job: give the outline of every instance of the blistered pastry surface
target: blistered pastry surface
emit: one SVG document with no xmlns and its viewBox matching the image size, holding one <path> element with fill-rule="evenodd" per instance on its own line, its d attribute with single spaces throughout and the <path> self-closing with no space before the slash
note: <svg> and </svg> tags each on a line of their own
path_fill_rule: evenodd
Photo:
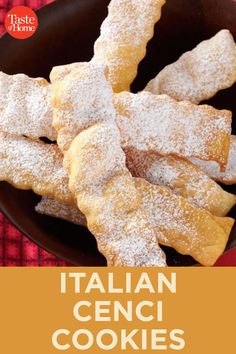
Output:
<svg viewBox="0 0 236 354">
<path fill-rule="evenodd" d="M 78 192 L 83 194 L 82 203 L 86 208 L 90 207 L 95 209 L 95 216 L 90 215 L 90 220 L 99 216 L 101 225 L 96 223 L 96 232 L 103 232 L 103 224 L 115 236 L 113 227 L 117 227 L 117 218 L 112 224 L 112 219 L 106 220 L 112 207 L 116 218 L 120 216 L 119 225 L 125 224 L 124 228 L 128 227 L 125 223 L 125 211 L 130 210 L 132 205 L 131 214 L 136 215 L 134 211 L 139 201 L 148 215 L 148 220 L 157 231 L 158 241 L 163 244 L 169 244 L 180 252 L 191 255 L 203 264 L 213 264 L 215 259 L 224 248 L 224 242 L 228 238 L 231 224 L 226 232 L 219 228 L 221 224 L 226 225 L 230 221 L 226 218 L 215 218 L 205 211 L 192 206 L 183 198 L 176 196 L 167 188 L 152 185 L 139 179 L 135 180 L 135 185 L 141 196 L 141 201 L 135 199 L 134 190 L 129 190 L 130 195 L 127 196 L 130 176 L 121 177 L 116 174 L 123 162 L 114 155 L 115 147 L 110 140 L 113 136 L 113 130 L 102 128 L 103 138 L 95 125 L 89 133 L 89 137 L 93 136 L 93 142 L 99 141 L 105 151 L 110 152 L 110 158 L 102 154 L 103 148 L 99 150 L 98 158 L 92 165 L 90 170 L 86 169 L 76 173 L 75 180 L 72 184 L 76 186 Z M 6 160 L 1 159 L 1 180 L 6 180 L 21 189 L 33 189 L 36 193 L 49 196 L 55 199 L 45 197 L 36 208 L 37 211 L 44 214 L 62 218 L 80 224 L 85 224 L 85 217 L 75 206 L 74 200 L 67 186 L 69 181 L 62 167 L 62 155 L 56 146 L 44 144 L 44 143 L 31 141 L 25 138 L 0 134 L 1 147 L 0 156 L 5 156 Z M 89 149 L 85 136 L 80 137 L 84 141 L 80 144 L 81 154 L 77 155 L 75 159 L 92 159 L 94 155 L 94 142 Z M 211 248 L 213 253 L 205 252 L 205 240 L 208 230 L 212 238 L 216 237 L 216 246 Z M 100 181 L 93 189 L 84 182 L 87 174 L 91 175 L 89 181 L 93 181 L 99 171 Z M 106 184 L 107 176 L 112 177 L 107 188 L 104 192 L 99 186 Z M 218 230 L 217 237 L 210 228 Z M 103 193 L 105 193 L 107 206 L 104 202 Z M 120 198 L 126 191 L 126 198 Z M 87 191 L 93 190 L 93 196 L 91 199 L 91 193 Z M 108 162 L 112 157 L 112 165 Z M 109 145 L 104 145 L 108 139 Z M 79 172 L 80 180 L 76 177 Z M 137 220 L 132 219 L 135 225 Z M 142 227 L 147 228 L 146 223 Z M 171 237 L 175 234 L 176 238 Z"/>
<path fill-rule="evenodd" d="M 126 151 L 126 161 L 128 167 L 134 176 L 143 178 L 153 184 L 169 187 L 175 194 L 183 196 L 192 204 L 205 209 L 217 216 L 226 216 L 235 204 L 236 202 L 236 196 L 225 191 L 213 180 L 209 178 L 203 170 L 189 161 L 174 157 L 165 156 L 165 157 L 152 152 L 146 152 L 144 153 L 134 149 L 130 149 Z"/>
<path fill-rule="evenodd" d="M 37 139 L 41 137 L 45 137 L 52 141 L 56 141 L 56 133 L 52 126 L 52 109 L 50 101 L 50 85 L 44 78 L 38 78 L 34 79 L 22 74 L 10 75 L 0 72 L 0 130 L 11 134 L 24 135 L 30 138 Z"/>
<path fill-rule="evenodd" d="M 94 50 L 94 61 L 107 66 L 109 70 L 108 79 L 113 88 L 114 92 L 119 92 L 129 90 L 130 86 L 137 74 L 138 65 L 144 57 L 146 53 L 146 47 L 148 42 L 153 36 L 155 23 L 160 19 L 161 13 L 161 9 L 166 0 L 111 0 L 108 9 L 108 15 L 101 27 L 101 32 L 99 37 L 95 43 Z"/>
<path fill-rule="evenodd" d="M 0 181 L 6 181 L 20 189 L 32 189 L 37 194 L 54 198 L 61 202 L 73 204 L 74 199 L 68 188 L 68 178 L 63 168 L 62 159 L 62 154 L 56 145 L 51 145 L 38 141 L 33 141 L 23 137 L 15 136 L 0 132 Z"/>
<path fill-rule="evenodd" d="M 38 213 L 56 218 L 64 219 L 65 220 L 79 225 L 86 226 L 86 219 L 84 215 L 79 211 L 79 209 L 74 206 L 72 206 L 61 203 L 54 199 L 47 197 L 42 197 L 41 201 L 36 205 L 35 209 Z"/>
<path fill-rule="evenodd" d="M 236 182 L 236 136 L 232 135 L 230 139 L 230 147 L 228 161 L 225 172 L 221 172 L 219 166 L 213 161 L 206 162 L 198 159 L 192 159 L 192 162 L 202 168 L 205 173 L 211 178 L 215 180 L 224 184 L 230 184 L 228 185 L 235 184 Z"/>
<path fill-rule="evenodd" d="M 134 148 L 140 151 L 154 151 L 162 155 L 174 155 L 186 158 L 193 157 L 197 157 L 203 160 L 213 160 L 225 167 L 228 157 L 231 129 L 231 112 L 226 110 L 217 110 L 210 106 L 204 105 L 198 106 L 186 101 L 178 102 L 166 95 L 157 96 L 147 92 L 143 92 L 135 94 L 124 92 L 119 94 L 114 95 L 114 104 L 119 115 L 116 121 L 121 133 L 121 143 L 123 148 Z"/>
<path fill-rule="evenodd" d="M 137 179 L 136 183 L 142 196 L 142 201 L 143 205 L 149 214 L 152 225 L 158 227 L 159 243 L 175 248 L 179 253 L 190 255 L 204 265 L 213 265 L 224 250 L 229 237 L 230 232 L 235 220 L 228 218 L 221 218 L 212 216 L 209 212 L 199 208 L 195 208 L 193 205 L 189 204 L 185 198 L 173 194 L 170 189 L 153 185 L 142 179 Z"/>
<path fill-rule="evenodd" d="M 91 64 L 82 64 L 81 68 L 66 76 L 64 80 L 54 85 L 53 104 L 56 110 L 54 126 L 58 132 L 58 137 L 64 136 L 57 141 L 65 154 L 64 165 L 69 177 L 69 185 L 72 192 L 77 198 L 79 208 L 86 216 L 88 227 L 97 239 L 99 249 L 105 256 L 109 265 L 124 266 L 165 266 L 165 257 L 158 245 L 156 234 L 149 221 L 145 211 L 142 207 L 139 193 L 136 188 L 132 177 L 125 166 L 125 156 L 120 146 L 120 135 L 115 123 L 115 117 L 116 113 L 112 103 L 112 91 L 103 73 L 104 69 Z M 77 116 L 80 133 L 73 139 L 67 132 L 67 125 L 76 120 L 72 117 Z"/>
<path fill-rule="evenodd" d="M 195 48 L 191 51 L 185 53 L 174 63 L 167 66 L 152 80 L 147 85 L 146 90 L 156 94 L 167 94 L 180 101 L 188 100 L 194 103 L 198 103 L 214 96 L 218 91 L 232 86 L 236 81 L 236 46 L 232 34 L 227 30 L 220 30 L 215 36 L 208 40 L 202 42 Z"/>
</svg>

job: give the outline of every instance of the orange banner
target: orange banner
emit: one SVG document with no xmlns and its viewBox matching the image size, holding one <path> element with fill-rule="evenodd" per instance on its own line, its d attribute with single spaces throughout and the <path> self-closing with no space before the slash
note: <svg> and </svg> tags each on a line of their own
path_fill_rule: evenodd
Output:
<svg viewBox="0 0 236 354">
<path fill-rule="evenodd" d="M 209 354 L 236 353 L 234 320 L 236 316 L 235 302 L 236 294 L 236 268 L 154 268 L 150 269 L 118 268 L 0 268 L 1 293 L 0 291 L 1 307 L 0 315 L 1 323 L 1 353 L 8 354 L 18 353 L 27 354 L 57 353 L 63 351 L 67 353 L 90 352 L 99 353 L 110 352 L 114 354 L 124 352 L 132 353 L 137 352 L 150 353 L 154 352 L 169 353 L 179 352 L 188 354 L 211 353 Z"/>
</svg>

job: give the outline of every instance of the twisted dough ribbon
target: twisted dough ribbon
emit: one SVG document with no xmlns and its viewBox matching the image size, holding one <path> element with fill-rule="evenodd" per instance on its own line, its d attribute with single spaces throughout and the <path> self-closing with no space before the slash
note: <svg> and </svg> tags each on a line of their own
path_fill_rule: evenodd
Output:
<svg viewBox="0 0 236 354">
<path fill-rule="evenodd" d="M 119 92 L 129 90 L 131 85 L 137 74 L 138 65 L 145 56 L 147 43 L 153 36 L 155 23 L 161 18 L 161 7 L 165 4 L 165 0 L 112 0 L 109 5 L 108 10 L 108 15 L 101 27 L 101 33 L 94 46 L 94 61 L 102 65 L 106 65 L 109 69 L 108 80 L 112 86 L 114 92 Z"/>
<path fill-rule="evenodd" d="M 125 162 L 125 156 L 120 145 L 120 134 L 115 122 L 116 113 L 112 103 L 113 93 L 105 78 L 104 69 L 92 63 L 81 63 L 78 67 L 61 81 L 54 83 L 52 103 L 55 109 L 54 114 L 54 126 L 58 133 L 58 143 L 64 154 L 64 166 L 69 176 L 69 188 L 76 197 L 79 208 L 86 217 L 89 230 L 93 233 L 97 241 L 99 250 L 103 253 L 107 260 L 109 266 L 166 266 L 165 257 L 157 242 L 157 235 L 150 223 L 146 212 L 141 203 L 141 197 L 135 185 L 135 181 L 126 167 Z M 77 128 L 80 132 L 70 144 L 69 127 L 74 122 L 73 115 L 79 116 Z"/>
<path fill-rule="evenodd" d="M 212 97 L 219 91 L 227 88 L 233 85 L 236 81 L 236 45 L 233 37 L 229 30 L 221 30 L 214 36 L 208 40 L 203 41 L 192 50 L 185 53 L 174 63 L 166 66 L 155 78 L 148 83 L 146 90 L 156 94 L 166 94 L 180 101 L 187 100 L 197 104 Z"/>
</svg>

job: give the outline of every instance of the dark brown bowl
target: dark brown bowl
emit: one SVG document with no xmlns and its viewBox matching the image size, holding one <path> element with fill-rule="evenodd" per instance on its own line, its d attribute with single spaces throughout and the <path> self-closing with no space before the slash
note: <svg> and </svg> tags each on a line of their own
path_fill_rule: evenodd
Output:
<svg viewBox="0 0 236 354">
<path fill-rule="evenodd" d="M 34 36 L 26 40 L 16 40 L 5 34 L 0 40 L 0 70 L 9 74 L 13 74 L 22 72 L 33 77 L 41 76 L 48 78 L 51 68 L 56 65 L 90 60 L 93 53 L 93 43 L 98 36 L 100 26 L 107 13 L 107 6 L 110 0 L 59 0 L 38 11 L 39 21 L 39 28 Z M 138 76 L 133 85 L 133 91 L 139 90 L 166 65 L 174 61 L 184 52 L 191 49 L 201 41 L 210 37 L 223 28 L 230 29 L 236 38 L 236 2 L 232 0 L 168 0 L 164 8 L 161 20 L 157 25 L 154 37 L 148 46 L 147 56 L 140 65 Z M 5 183 L 0 183 L 0 208 L 16 227 L 40 246 L 66 260 L 74 264 L 88 266 L 105 265 L 105 259 L 98 253 L 95 240 L 91 234 L 84 228 L 37 214 L 33 209 L 40 198 L 29 191 L 19 191 Z M 232 110 L 235 117 L 236 111 L 236 86 L 221 92 L 209 102 L 214 106 Z M 179 255 L 171 249 L 166 249 L 169 265 L 191 265 L 195 262 L 189 257 Z M 227 249 L 231 249 L 236 246 L 236 228 L 233 229 Z M 227 187 L 227 190 L 236 193 L 236 187 Z M 236 217 L 236 209 L 231 211 L 231 216 Z M 236 133 L 236 123 L 233 122 L 233 132 Z"/>
</svg>

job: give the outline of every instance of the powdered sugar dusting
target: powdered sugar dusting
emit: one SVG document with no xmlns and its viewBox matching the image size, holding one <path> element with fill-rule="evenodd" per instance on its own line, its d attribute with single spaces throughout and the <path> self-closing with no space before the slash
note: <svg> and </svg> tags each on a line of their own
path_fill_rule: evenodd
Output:
<svg viewBox="0 0 236 354">
<path fill-rule="evenodd" d="M 33 79 L 23 74 L 9 75 L 0 72 L 0 130 L 9 133 L 28 136 L 30 138 L 37 139 L 41 137 L 46 137 L 51 140 L 56 140 L 56 133 L 52 127 L 52 108 L 50 102 L 50 95 L 49 84 L 46 80 L 41 78 Z"/>
<path fill-rule="evenodd" d="M 68 178 L 63 168 L 62 159 L 62 154 L 56 145 L 52 145 L 44 144 L 43 142 L 33 141 L 23 137 L 14 136 L 4 133 L 0 133 L 0 181 L 6 181 L 20 189 L 31 189 L 36 193 L 40 195 L 52 197 L 62 202 L 72 204 L 74 203 L 74 199 L 68 188 Z"/>
<path fill-rule="evenodd" d="M 69 186 L 72 192 L 77 198 L 79 208 L 86 215 L 88 227 L 95 236 L 100 250 L 106 257 L 109 265 L 138 266 L 165 266 L 165 258 L 156 240 L 156 235 L 149 222 L 145 212 L 141 206 L 139 194 L 135 187 L 134 181 L 125 166 L 125 156 L 120 146 L 120 137 L 118 129 L 115 123 L 115 117 L 116 113 L 112 103 L 113 94 L 111 88 L 107 83 L 102 69 L 93 63 L 87 63 L 71 73 L 62 81 L 53 85 L 53 104 L 56 110 L 55 115 L 54 125 L 58 132 L 58 142 L 65 154 L 64 166 L 69 176 Z"/>
<path fill-rule="evenodd" d="M 231 136 L 230 141 L 230 149 L 229 154 L 228 161 L 225 172 L 221 172 L 219 167 L 214 161 L 210 161 L 206 162 L 198 159 L 191 159 L 193 163 L 201 167 L 208 176 L 219 182 L 221 182 L 225 184 L 235 184 L 236 182 L 236 136 Z"/>
<path fill-rule="evenodd" d="M 218 91 L 232 86 L 236 80 L 236 46 L 233 37 L 228 30 L 220 30 L 215 36 L 208 40 L 202 42 L 194 49 L 182 55 L 177 62 L 167 66 L 147 85 L 146 90 L 156 94 L 167 94 L 180 101 L 188 100 L 194 103 L 198 103 L 202 101 L 210 98 L 215 95 Z"/>
<path fill-rule="evenodd" d="M 84 215 L 75 207 L 63 204 L 59 202 L 54 199 L 47 197 L 43 197 L 40 202 L 39 202 L 35 208 L 36 211 L 41 214 L 46 215 L 57 218 L 63 219 L 79 225 L 86 226 L 86 219 Z"/>
<path fill-rule="evenodd" d="M 212 213 L 213 215 L 222 216 L 226 216 L 236 202 L 236 196 L 226 192 L 215 182 L 208 177 L 202 170 L 202 169 L 185 160 L 172 157 L 161 157 L 161 156 L 151 152 L 144 153 L 139 151 L 130 149 L 131 150 L 126 151 L 127 161 L 127 165 L 134 176 L 143 178 L 150 182 L 150 183 L 162 186 L 168 186 L 175 194 L 183 196 L 192 204 L 205 209 Z"/>
<path fill-rule="evenodd" d="M 161 13 L 161 9 L 166 0 L 111 0 L 108 9 L 108 15 L 101 27 L 101 33 L 94 46 L 94 56 L 93 60 L 98 63 L 107 65 L 109 69 L 108 79 L 112 86 L 114 91 L 117 92 L 128 90 L 137 73 L 138 65 L 145 55 L 146 51 L 146 46 L 148 42 L 153 36 L 155 23 L 160 19 Z"/>
<path fill-rule="evenodd" d="M 197 106 L 186 101 L 178 102 L 168 96 L 164 95 L 159 96 L 146 92 L 135 94 L 126 92 L 114 95 L 114 104 L 120 116 L 116 120 L 121 133 L 122 143 L 123 148 L 134 148 L 140 151 L 154 151 L 162 155 L 175 155 L 186 158 L 191 157 L 197 157 L 206 160 L 214 160 L 223 166 L 227 162 L 231 129 L 231 112 L 224 110 L 220 111 L 206 105 L 202 106 Z"/>
<path fill-rule="evenodd" d="M 64 81 L 63 95 L 60 94 L 61 86 L 61 81 L 57 79 L 63 76 L 66 72 L 61 68 L 55 68 L 50 76 L 53 84 L 52 91 L 52 101 L 54 108 L 54 114 L 53 125 L 58 132 L 58 137 L 57 141 L 61 150 L 65 152 L 69 147 L 75 137 L 82 131 L 95 124 L 106 120 L 108 121 L 114 117 L 114 110 L 112 105 L 108 101 L 106 96 L 101 97 L 100 92 L 107 92 L 111 95 L 112 91 L 107 81 L 103 79 L 104 67 L 102 66 L 98 67 L 89 63 L 79 63 L 71 67 L 75 69 L 70 72 L 70 80 Z M 65 108 L 67 114 L 65 115 L 61 107 Z M 54 84 L 53 78 L 56 80 Z M 77 113 L 81 111 L 81 115 Z M 68 70 L 71 68 L 67 66 Z"/>
<path fill-rule="evenodd" d="M 136 183 L 142 195 L 142 202 L 149 214 L 150 220 L 152 220 L 152 225 L 157 227 L 159 231 L 158 235 L 160 236 L 159 242 L 168 246 L 174 247 L 179 253 L 192 255 L 197 260 L 204 265 L 213 265 L 224 249 L 229 236 L 229 232 L 225 232 L 217 221 L 225 222 L 229 222 L 232 228 L 234 221 L 220 218 L 215 218 L 205 210 L 196 208 L 187 202 L 184 198 L 176 196 L 167 188 L 152 185 L 142 179 L 137 179 Z M 163 234 L 159 232 L 163 231 Z"/>
<path fill-rule="evenodd" d="M 141 195 L 142 199 L 142 205 L 147 212 L 152 226 L 157 229 L 158 240 L 161 244 L 171 246 L 181 253 L 190 255 L 194 257 L 201 263 L 205 265 L 212 265 L 218 257 L 223 251 L 231 229 L 233 225 L 233 220 L 228 218 L 215 218 L 205 210 L 199 209 L 191 205 L 183 198 L 176 196 L 167 188 L 152 185 L 141 179 L 136 179 L 135 184 Z M 54 200 L 44 197 L 40 203 L 36 206 L 36 211 L 43 214 L 61 218 L 74 223 L 82 225 L 86 225 L 86 221 L 84 217 L 78 209 L 73 207 L 61 204 Z M 140 221 L 133 219 L 125 226 L 126 234 L 134 238 L 133 229 L 137 223 L 140 225 Z M 138 239 L 137 248 L 145 248 L 145 242 Z M 112 249 L 119 247 L 119 243 L 115 238 L 112 244 Z M 122 241 L 126 252 L 130 241 L 127 236 L 127 242 Z M 113 202 L 107 203 L 107 211 L 110 212 L 110 208 L 113 206 Z M 109 224 L 110 228 L 116 225 Z M 108 219 L 105 217 L 105 225 Z M 144 223 L 141 227 L 145 227 Z M 224 224 L 224 229 L 221 228 Z M 129 253 L 126 257 L 131 255 Z"/>
</svg>

